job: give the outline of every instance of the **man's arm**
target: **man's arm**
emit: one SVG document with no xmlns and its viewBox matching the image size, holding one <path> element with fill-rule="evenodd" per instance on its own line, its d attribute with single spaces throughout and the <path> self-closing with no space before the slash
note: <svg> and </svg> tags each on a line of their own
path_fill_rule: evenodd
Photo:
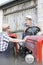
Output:
<svg viewBox="0 0 43 65">
<path fill-rule="evenodd" d="M 25 39 L 21 40 L 22 39 L 16 39 L 10 38 L 10 42 L 25 42 Z"/>
</svg>

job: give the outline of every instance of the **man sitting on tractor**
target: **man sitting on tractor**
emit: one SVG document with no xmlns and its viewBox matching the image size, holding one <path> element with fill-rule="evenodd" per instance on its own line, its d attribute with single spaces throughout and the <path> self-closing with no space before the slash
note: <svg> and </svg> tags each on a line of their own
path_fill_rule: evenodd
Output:
<svg viewBox="0 0 43 65">
<path fill-rule="evenodd" d="M 27 15 L 26 18 L 26 26 L 25 24 L 26 28 L 22 36 L 22 38 L 23 40 L 25 36 L 27 36 L 36 35 L 40 30 L 40 28 L 36 26 L 31 26 L 32 18 L 30 15 Z M 23 45 L 23 50 L 24 54 L 23 55 L 27 54 L 26 53 L 27 50 L 28 52 L 28 50 L 25 46 L 25 42 Z M 29 50 L 29 53 L 31 53 L 33 52 Z"/>
</svg>

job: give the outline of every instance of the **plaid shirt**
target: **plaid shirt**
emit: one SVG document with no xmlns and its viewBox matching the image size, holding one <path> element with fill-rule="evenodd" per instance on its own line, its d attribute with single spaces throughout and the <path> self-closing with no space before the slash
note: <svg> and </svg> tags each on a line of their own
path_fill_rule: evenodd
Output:
<svg viewBox="0 0 43 65">
<path fill-rule="evenodd" d="M 0 32 L 0 51 L 5 51 L 8 47 L 8 45 L 10 38 L 6 32 L 2 32 L 1 34 Z"/>
</svg>

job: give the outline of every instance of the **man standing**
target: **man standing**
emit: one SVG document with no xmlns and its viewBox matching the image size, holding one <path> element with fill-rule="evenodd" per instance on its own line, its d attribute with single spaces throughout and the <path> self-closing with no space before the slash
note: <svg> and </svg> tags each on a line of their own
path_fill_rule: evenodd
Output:
<svg viewBox="0 0 43 65">
<path fill-rule="evenodd" d="M 4 24 L 2 27 L 2 32 L 0 34 L 0 56 L 8 56 L 9 51 L 8 46 L 9 46 L 9 42 L 24 42 L 25 40 L 26 39 L 20 40 L 22 39 L 16 39 L 10 38 L 8 34 L 9 34 L 10 30 L 10 26 L 8 24 Z"/>
</svg>

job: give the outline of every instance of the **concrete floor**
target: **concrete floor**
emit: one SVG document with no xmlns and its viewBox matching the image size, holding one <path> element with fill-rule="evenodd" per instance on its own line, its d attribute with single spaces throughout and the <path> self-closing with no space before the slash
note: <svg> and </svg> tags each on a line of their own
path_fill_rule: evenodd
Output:
<svg viewBox="0 0 43 65">
<path fill-rule="evenodd" d="M 35 62 L 32 64 L 27 64 L 24 59 L 20 57 L 16 58 L 12 57 L 11 59 L 10 57 L 10 65 L 41 65 Z"/>
<path fill-rule="evenodd" d="M 5 58 L 1 59 L 0 57 L 0 65 L 29 65 L 29 64 L 26 63 L 24 59 L 19 56 L 19 57 L 16 58 L 16 57 Z M 31 64 L 30 65 L 39 65 L 35 63 Z"/>
<path fill-rule="evenodd" d="M 21 57 L 15 58 L 16 57 L 12 57 L 8 58 L 0 58 L 0 65 L 29 65 L 23 60 L 25 59 L 19 58 Z"/>
</svg>

